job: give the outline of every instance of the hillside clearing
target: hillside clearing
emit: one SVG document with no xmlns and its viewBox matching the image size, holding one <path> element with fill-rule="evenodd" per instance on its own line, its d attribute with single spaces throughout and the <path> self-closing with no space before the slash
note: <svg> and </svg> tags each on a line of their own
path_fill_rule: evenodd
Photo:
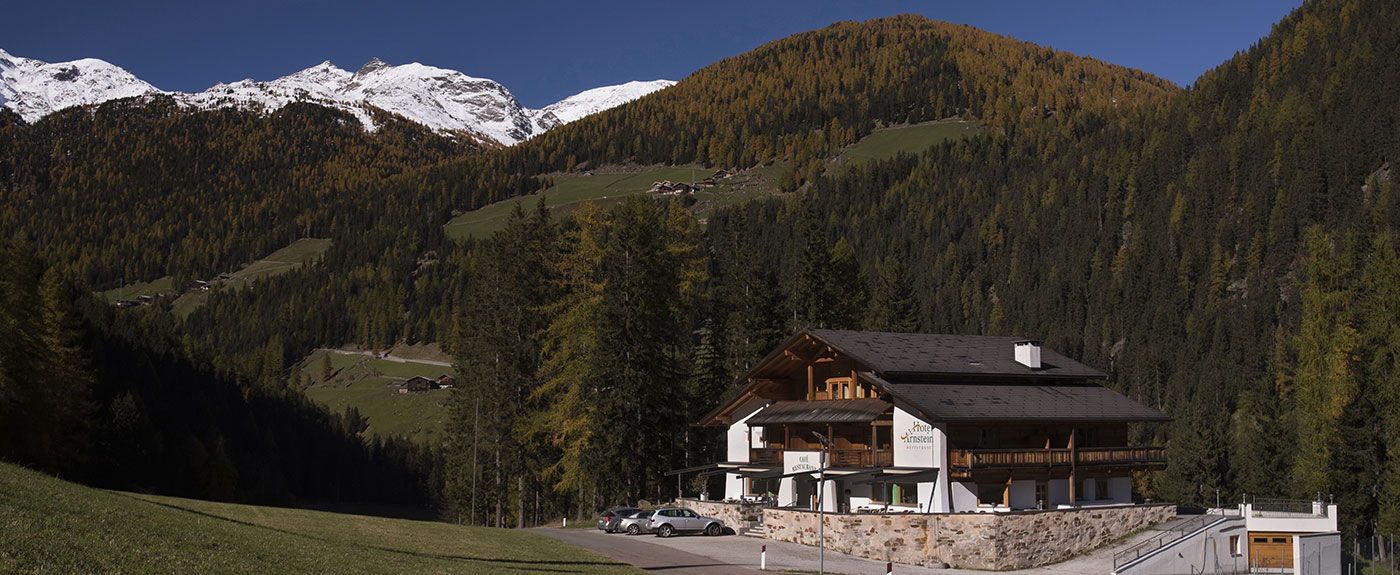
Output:
<svg viewBox="0 0 1400 575">
<path fill-rule="evenodd" d="M 447 417 L 446 402 L 451 390 L 437 389 L 421 393 L 400 393 L 400 388 L 390 386 L 413 376 L 435 378 L 444 374 L 457 376 L 453 367 L 406 360 L 394 361 L 360 353 L 335 350 L 318 350 L 303 360 L 300 368 L 306 379 L 317 383 L 304 389 L 305 395 L 334 413 L 340 413 L 353 406 L 368 422 L 367 434 L 384 437 L 403 437 L 419 442 L 431 443 L 442 437 Z M 321 382 L 323 360 L 329 356 L 333 375 L 329 382 Z"/>
<path fill-rule="evenodd" d="M 174 281 L 171 276 L 165 276 L 149 282 L 141 282 L 125 285 L 121 287 L 101 292 L 98 294 L 109 303 L 121 300 L 133 299 L 143 295 L 155 296 L 159 294 L 172 295 L 175 290 Z"/>
<path fill-rule="evenodd" d="M 276 276 L 297 269 L 306 263 L 320 259 L 332 244 L 331 239 L 311 238 L 301 238 L 261 259 L 251 263 L 230 274 L 228 278 L 221 281 L 214 282 L 218 289 L 238 289 L 246 286 L 255 280 Z M 186 317 L 207 301 L 208 292 L 192 290 L 184 293 L 172 303 L 172 311 L 181 317 Z"/>
<path fill-rule="evenodd" d="M 981 128 L 977 122 L 957 119 L 949 119 L 913 125 L 895 126 L 876 131 L 843 150 L 837 157 L 837 162 L 844 166 L 857 165 L 865 162 L 889 159 L 901 153 L 917 154 L 937 144 L 956 138 L 979 133 Z"/>
<path fill-rule="evenodd" d="M 0 534 L 0 573 L 425 573 L 478 574 L 509 572 L 641 573 L 637 569 L 548 538 L 519 531 L 294 509 L 232 504 L 95 489 L 71 483 L 13 465 L 0 463 Z"/>
</svg>

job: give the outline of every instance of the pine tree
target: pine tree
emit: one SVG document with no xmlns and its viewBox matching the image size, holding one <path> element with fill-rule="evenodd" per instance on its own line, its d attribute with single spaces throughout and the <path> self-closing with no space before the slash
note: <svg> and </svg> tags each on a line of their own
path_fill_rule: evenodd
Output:
<svg viewBox="0 0 1400 575">
<path fill-rule="evenodd" d="M 902 249 L 897 249 L 880 261 L 877 269 L 875 285 L 869 307 L 865 316 L 864 329 L 909 333 L 921 331 L 918 302 Z"/>
<path fill-rule="evenodd" d="M 329 383 L 334 373 L 330 356 L 330 351 L 322 355 L 320 365 L 320 383 L 325 384 Z"/>
<path fill-rule="evenodd" d="M 1359 335 L 1352 325 L 1352 293 L 1348 286 L 1347 272 L 1331 237 L 1319 228 L 1310 228 L 1306 236 L 1305 282 L 1302 292 L 1303 317 L 1293 345 L 1297 351 L 1298 365 L 1290 383 L 1296 402 L 1293 412 L 1298 433 L 1298 447 L 1292 473 L 1296 494 L 1303 495 L 1333 492 L 1332 472 L 1343 441 L 1338 426 L 1346 408 L 1356 399 L 1360 384 L 1356 366 Z"/>
</svg>

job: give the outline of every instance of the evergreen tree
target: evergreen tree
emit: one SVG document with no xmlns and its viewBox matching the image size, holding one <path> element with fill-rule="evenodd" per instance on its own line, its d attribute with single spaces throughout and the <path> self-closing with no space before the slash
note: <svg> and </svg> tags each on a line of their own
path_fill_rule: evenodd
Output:
<svg viewBox="0 0 1400 575">
<path fill-rule="evenodd" d="M 870 304 L 865 317 L 864 328 L 869 330 L 914 333 L 921 331 L 918 302 L 902 249 L 897 249 L 880 261 L 877 267 L 875 284 Z"/>
</svg>

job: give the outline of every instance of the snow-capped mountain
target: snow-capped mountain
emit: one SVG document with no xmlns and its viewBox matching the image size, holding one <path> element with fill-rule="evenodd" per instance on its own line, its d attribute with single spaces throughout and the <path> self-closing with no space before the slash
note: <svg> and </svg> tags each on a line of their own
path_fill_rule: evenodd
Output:
<svg viewBox="0 0 1400 575">
<path fill-rule="evenodd" d="M 52 64 L 32 59 L 15 57 L 0 49 L 0 104 L 16 112 L 29 123 L 55 111 L 73 106 L 99 103 L 113 99 L 160 93 L 158 89 L 143 81 L 121 68 L 99 59 L 85 59 Z"/>
<path fill-rule="evenodd" d="M 648 82 L 634 81 L 618 85 L 601 87 L 588 90 L 564 99 L 535 112 L 534 116 L 537 124 L 545 130 L 574 121 L 586 116 L 624 104 L 656 91 L 672 86 L 677 82 L 669 80 L 654 80 Z"/>
<path fill-rule="evenodd" d="M 381 108 L 442 132 L 467 131 L 509 146 L 568 122 L 622 104 L 671 85 L 672 81 L 637 82 L 591 89 L 536 111 L 523 107 L 510 91 L 493 80 L 471 77 L 461 72 L 413 63 L 393 67 L 375 58 L 353 73 L 326 62 L 271 81 L 244 80 L 219 84 L 199 93 L 170 93 L 179 101 L 196 108 L 238 107 L 273 111 L 293 102 L 311 102 L 352 112 L 368 130 L 375 129 L 368 107 Z M 164 93 L 115 66 L 95 59 L 52 64 L 0 54 L 0 104 L 15 110 L 28 122 L 68 106 L 99 103 L 110 99 Z"/>
</svg>

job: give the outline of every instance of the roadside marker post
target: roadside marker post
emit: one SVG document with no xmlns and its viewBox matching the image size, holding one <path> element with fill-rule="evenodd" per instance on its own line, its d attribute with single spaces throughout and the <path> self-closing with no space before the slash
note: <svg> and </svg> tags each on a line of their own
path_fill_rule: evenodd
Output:
<svg viewBox="0 0 1400 575">
<path fill-rule="evenodd" d="M 567 528 L 567 516 L 563 518 L 563 527 Z"/>
<path fill-rule="evenodd" d="M 893 571 L 892 562 L 887 562 L 886 575 L 893 575 Z"/>
<path fill-rule="evenodd" d="M 761 546 L 760 565 L 760 570 L 766 570 L 766 545 Z"/>
</svg>

